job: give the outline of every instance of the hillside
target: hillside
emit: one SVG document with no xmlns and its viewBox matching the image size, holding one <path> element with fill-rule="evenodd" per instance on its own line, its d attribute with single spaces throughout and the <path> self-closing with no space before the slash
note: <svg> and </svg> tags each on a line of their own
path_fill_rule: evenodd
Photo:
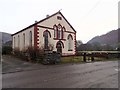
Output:
<svg viewBox="0 0 120 90">
<path fill-rule="evenodd" d="M 10 44 L 12 40 L 11 34 L 3 32 L 0 32 L 0 37 L 1 35 L 0 41 L 2 41 L 2 43 L 4 46 L 7 42 L 7 45 L 9 43 Z"/>
<path fill-rule="evenodd" d="M 100 36 L 96 36 L 90 40 L 90 41 L 86 42 L 91 44 L 98 43 L 102 45 L 107 45 L 108 44 L 108 45 L 115 45 L 118 44 L 118 32 L 120 32 L 120 29 L 117 30 L 113 30 L 103 35 Z M 120 33 L 119 34 L 120 34 Z"/>
</svg>

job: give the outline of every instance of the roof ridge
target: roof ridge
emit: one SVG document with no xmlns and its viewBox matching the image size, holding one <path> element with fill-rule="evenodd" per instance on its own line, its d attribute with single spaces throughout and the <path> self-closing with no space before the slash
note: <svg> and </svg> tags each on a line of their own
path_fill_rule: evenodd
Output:
<svg viewBox="0 0 120 90">
<path fill-rule="evenodd" d="M 12 36 L 16 34 L 25 30 L 37 24 L 42 22 L 47 19 L 48 19 L 53 16 L 59 13 L 61 13 L 60 10 L 59 11 L 51 15 L 50 16 L 40 20 L 32 24 L 21 30 L 11 35 Z"/>
<path fill-rule="evenodd" d="M 40 20 L 40 21 L 34 23 L 19 31 L 13 34 L 12 35 L 12 36 L 19 33 L 20 32 L 21 32 L 33 26 L 46 20 L 56 15 L 57 14 L 61 14 L 61 15 L 70 26 L 75 32 L 76 32 L 74 28 L 72 26 L 67 20 L 61 12 L 61 10 L 60 10 L 55 13 L 51 15 L 50 16 Z"/>
</svg>

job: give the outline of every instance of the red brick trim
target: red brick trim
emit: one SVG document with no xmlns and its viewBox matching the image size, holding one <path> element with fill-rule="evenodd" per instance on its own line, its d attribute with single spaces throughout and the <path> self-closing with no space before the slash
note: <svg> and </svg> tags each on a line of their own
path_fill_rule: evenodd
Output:
<svg viewBox="0 0 120 90">
<path fill-rule="evenodd" d="M 76 51 L 77 53 L 76 48 L 76 32 L 74 35 L 74 44 L 75 54 L 76 56 Z"/>
<path fill-rule="evenodd" d="M 38 25 L 38 27 L 49 29 L 53 30 L 55 29 L 50 27 Z"/>
<path fill-rule="evenodd" d="M 66 39 L 64 39 L 52 38 L 55 40 L 59 40 L 66 41 Z"/>
<path fill-rule="evenodd" d="M 38 27 L 44 28 L 47 29 L 53 30 L 55 29 L 50 27 L 38 25 Z M 75 32 L 67 31 L 66 30 L 66 29 L 63 25 L 63 29 L 64 27 L 65 31 L 62 32 L 72 33 L 75 34 Z M 56 24 L 53 26 L 58 26 Z"/>
<path fill-rule="evenodd" d="M 68 40 L 70 36 L 71 37 L 73 41 L 73 37 L 70 33 L 67 38 Z"/>
<path fill-rule="evenodd" d="M 66 29 L 63 25 L 63 29 L 61 30 L 66 31 Z"/>
<path fill-rule="evenodd" d="M 39 47 L 38 44 L 39 46 L 38 40 L 39 42 L 39 30 L 37 25 L 38 24 L 34 25 L 34 48 L 39 48 Z"/>
<path fill-rule="evenodd" d="M 75 32 L 65 31 L 63 32 L 71 33 L 75 34 Z"/>
<path fill-rule="evenodd" d="M 62 41 L 58 41 L 56 44 L 56 49 L 59 42 L 60 44 L 61 42 L 63 49 L 64 47 L 64 43 Z"/>
</svg>

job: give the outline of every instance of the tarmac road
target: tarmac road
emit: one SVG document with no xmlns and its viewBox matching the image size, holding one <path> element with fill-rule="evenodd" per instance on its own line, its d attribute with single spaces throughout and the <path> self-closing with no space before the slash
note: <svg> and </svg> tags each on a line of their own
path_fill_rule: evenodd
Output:
<svg viewBox="0 0 120 90">
<path fill-rule="evenodd" d="M 76 64 L 72 64 L 56 65 L 50 66 L 52 65 L 46 66 L 33 66 L 38 68 L 33 70 L 32 69 L 27 71 L 27 70 L 19 72 L 17 72 L 7 73 L 3 74 L 2 79 L 2 84 L 3 88 L 118 88 L 118 61 L 109 61 L 105 62 L 96 62 L 92 63 Z M 45 68 L 40 68 L 43 67 Z"/>
</svg>

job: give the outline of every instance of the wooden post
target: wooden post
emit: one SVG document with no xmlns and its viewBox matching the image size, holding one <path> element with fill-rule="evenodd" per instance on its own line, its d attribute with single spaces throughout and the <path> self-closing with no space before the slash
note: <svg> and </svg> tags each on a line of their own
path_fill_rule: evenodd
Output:
<svg viewBox="0 0 120 90">
<path fill-rule="evenodd" d="M 86 62 L 86 53 L 84 53 L 83 56 L 83 61 Z"/>
<path fill-rule="evenodd" d="M 91 56 L 91 60 L 94 61 L 94 54 L 92 52 Z"/>
</svg>

